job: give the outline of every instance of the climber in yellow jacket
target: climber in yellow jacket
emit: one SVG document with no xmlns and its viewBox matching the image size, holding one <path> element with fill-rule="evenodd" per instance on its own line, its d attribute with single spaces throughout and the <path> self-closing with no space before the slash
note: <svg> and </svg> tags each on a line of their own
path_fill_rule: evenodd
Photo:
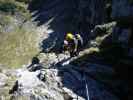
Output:
<svg viewBox="0 0 133 100">
<path fill-rule="evenodd" d="M 64 50 L 66 50 L 70 52 L 70 56 L 72 57 L 77 56 L 79 52 L 79 48 L 81 48 L 78 46 L 82 46 L 79 44 L 83 44 L 78 41 L 81 41 L 81 36 L 78 34 L 74 35 L 71 33 L 67 33 L 65 38 L 63 48 L 64 46 Z"/>
</svg>

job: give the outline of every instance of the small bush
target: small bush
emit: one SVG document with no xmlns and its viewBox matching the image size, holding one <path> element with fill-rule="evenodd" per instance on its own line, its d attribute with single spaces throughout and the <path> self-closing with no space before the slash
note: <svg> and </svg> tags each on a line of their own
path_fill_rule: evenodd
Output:
<svg viewBox="0 0 133 100">
<path fill-rule="evenodd" d="M 6 13 L 14 15 L 16 13 L 14 12 L 27 13 L 28 11 L 26 8 L 26 4 L 14 1 L 9 1 L 11 0 L 7 1 L 2 1 L 0 0 L 0 11 Z"/>
<path fill-rule="evenodd" d="M 15 12 L 17 7 L 14 3 L 10 2 L 1 2 L 0 0 L 0 11 L 6 12 L 10 13 L 8 12 L 14 13 Z"/>
<path fill-rule="evenodd" d="M 133 0 L 128 0 L 131 5 L 133 5 Z"/>
<path fill-rule="evenodd" d="M 11 17 L 9 16 L 1 16 L 0 19 L 0 25 L 3 26 L 8 25 L 11 21 Z"/>
<path fill-rule="evenodd" d="M 17 0 L 15 1 L 27 3 L 31 2 L 31 0 Z"/>
</svg>

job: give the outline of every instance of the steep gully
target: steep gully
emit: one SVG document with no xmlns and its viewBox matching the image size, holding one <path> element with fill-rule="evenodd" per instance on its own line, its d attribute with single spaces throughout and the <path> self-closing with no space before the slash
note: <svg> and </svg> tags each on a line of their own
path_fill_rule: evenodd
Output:
<svg viewBox="0 0 133 100">
<path fill-rule="evenodd" d="M 52 22 L 48 25 L 50 25 L 49 28 L 53 30 L 54 30 L 54 32 L 49 34 L 49 37 L 43 41 L 43 42 L 42 46 L 45 52 L 45 48 L 48 48 L 49 40 L 51 43 L 55 38 L 59 41 L 56 41 L 55 48 L 56 49 L 60 48 L 60 44 L 62 44 L 64 38 L 63 38 L 66 32 L 70 31 L 71 32 L 81 32 L 81 34 L 83 37 L 85 41 L 83 42 L 87 43 L 90 37 L 88 34 L 93 27 L 98 24 L 102 24 L 105 20 L 105 16 L 104 1 L 102 0 L 101 1 L 97 0 L 91 0 L 85 1 L 78 0 L 80 1 L 70 0 L 56 0 L 52 2 L 50 2 L 47 0 L 46 0 L 40 9 L 36 9 L 38 13 L 36 13 L 33 15 L 37 17 L 36 18 L 35 21 L 39 21 L 38 25 L 42 25 L 43 24 L 48 20 L 52 18 L 54 18 Z M 91 72 L 91 66 L 93 67 L 92 70 L 95 70 L 96 70 L 96 75 L 97 77 L 97 71 L 99 72 L 99 70 L 103 73 L 105 74 L 110 73 L 109 75 L 113 76 L 113 69 L 112 69 L 110 64 L 107 64 L 104 60 L 100 59 L 97 59 L 97 57 L 90 57 L 91 60 L 90 63 L 86 62 L 87 65 L 84 66 L 89 66 L 89 72 L 86 72 L 87 75 L 86 76 L 84 71 L 86 70 L 79 70 L 80 68 L 74 67 L 74 70 L 76 70 L 80 72 L 82 77 L 81 79 L 80 86 L 81 84 L 81 93 L 77 93 L 76 91 L 72 89 L 73 87 L 65 85 L 67 86 L 65 87 L 71 87 L 69 88 L 76 92 L 76 94 L 80 95 L 86 98 L 88 98 L 86 96 L 88 91 L 93 91 L 95 94 L 95 97 L 94 94 L 93 93 L 92 98 L 90 94 L 90 99 L 98 97 L 96 95 L 99 94 L 101 92 L 96 93 L 94 91 L 96 90 L 89 90 L 85 91 L 85 81 L 90 82 L 87 80 L 90 80 L 87 78 L 84 81 L 84 77 L 90 77 L 89 78 L 96 81 L 97 84 L 99 80 L 100 85 L 101 84 L 104 84 L 103 88 L 105 88 L 110 91 L 112 91 L 112 93 L 117 91 L 119 91 L 112 86 L 111 87 L 111 83 L 107 84 L 109 83 L 103 82 L 95 76 L 93 71 Z M 57 70 L 58 69 L 63 68 L 63 66 L 59 66 L 61 65 L 59 61 L 55 66 L 57 66 Z M 107 95 L 108 100 L 116 100 L 113 98 L 118 98 L 116 97 L 110 96 L 108 97 Z M 86 83 L 88 84 L 86 86 L 93 86 L 93 81 L 92 84 Z M 67 63 L 68 69 L 71 65 L 69 63 Z M 118 83 L 117 82 L 115 83 L 114 81 L 114 84 L 119 84 L 119 80 Z M 71 62 L 71 59 L 68 59 L 68 61 L 69 62 Z M 79 67 L 83 66 L 85 65 L 81 65 Z M 72 76 L 72 72 L 70 72 Z M 75 84 L 71 84 L 72 86 Z M 67 61 L 67 60 L 65 60 L 66 63 Z M 101 97 L 99 98 L 102 98 L 102 94 Z M 63 62 L 65 62 L 64 61 L 60 61 Z M 93 62 L 92 64 L 91 62 L 91 61 Z M 93 64 L 94 62 L 96 63 L 94 64 Z M 101 62 L 102 64 L 102 65 L 100 64 Z M 67 79 L 65 78 L 64 78 L 65 80 Z M 83 88 L 82 85 L 83 85 L 84 85 Z M 72 26 L 75 25 L 74 27 Z M 77 81 L 73 82 L 74 83 Z M 83 77 L 83 81 L 82 79 Z"/>
<path fill-rule="evenodd" d="M 53 72 L 50 70 L 58 70 L 57 77 L 58 75 L 61 79 L 61 83 L 63 88 L 64 87 L 73 91 L 76 95 L 76 97 L 70 96 L 72 98 L 68 98 L 68 100 L 74 100 L 74 98 L 76 98 L 80 100 L 83 100 L 79 97 L 83 97 L 83 99 L 89 100 L 123 100 L 126 98 L 121 97 L 122 93 L 124 94 L 123 90 L 121 90 L 127 88 L 126 87 L 123 81 L 122 80 L 118 80 L 114 75 L 114 71 L 112 67 L 112 65 L 106 63 L 105 60 L 100 57 L 92 56 L 88 57 L 88 59 L 83 63 L 79 65 L 73 63 L 74 60 L 78 59 L 78 57 L 73 58 L 69 58 L 69 56 L 64 54 L 55 54 L 53 50 L 57 51 L 61 50 L 59 48 L 63 41 L 64 33 L 68 32 L 83 32 L 80 34 L 84 37 L 85 43 L 87 43 L 89 36 L 88 32 L 97 24 L 102 24 L 104 21 L 104 16 L 103 0 L 87 0 L 89 1 L 81 0 L 83 1 L 79 0 L 78 1 L 74 0 L 56 0 L 52 2 L 49 1 L 51 0 L 46 0 L 40 7 L 32 10 L 32 6 L 28 8 L 33 12 L 36 11 L 33 16 L 35 18 L 34 21 L 39 21 L 38 25 L 40 25 L 44 24 L 53 17 L 53 21 L 48 24 L 49 26 L 48 28 L 54 30 L 48 35 L 49 37 L 48 38 L 43 40 L 42 44 L 43 52 L 47 52 L 47 48 L 51 48 L 51 43 L 52 45 L 55 41 L 54 47 L 50 53 L 45 53 L 41 55 L 45 56 L 44 55 L 48 58 L 46 62 L 43 58 L 41 64 L 39 60 L 33 59 L 32 63 L 29 67 L 31 72 L 35 72 L 38 70 L 50 71 Z M 92 20 L 84 21 L 85 17 L 85 16 Z M 95 5 L 96 1 L 99 5 Z M 40 67 L 34 65 L 38 64 Z M 80 15 L 78 19 L 77 15 Z M 79 9 L 79 5 L 81 6 Z M 84 13 L 80 12 L 84 11 Z M 86 6 L 89 5 L 91 6 Z"/>
</svg>

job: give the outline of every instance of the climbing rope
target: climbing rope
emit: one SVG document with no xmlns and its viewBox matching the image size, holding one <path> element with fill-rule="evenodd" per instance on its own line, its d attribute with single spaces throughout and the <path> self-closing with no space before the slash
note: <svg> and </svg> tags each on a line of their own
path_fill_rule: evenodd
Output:
<svg viewBox="0 0 133 100">
<path fill-rule="evenodd" d="M 89 94 L 87 82 L 85 75 L 85 72 L 83 72 L 83 81 L 85 81 L 85 87 L 87 100 L 91 100 L 89 98 Z"/>
</svg>

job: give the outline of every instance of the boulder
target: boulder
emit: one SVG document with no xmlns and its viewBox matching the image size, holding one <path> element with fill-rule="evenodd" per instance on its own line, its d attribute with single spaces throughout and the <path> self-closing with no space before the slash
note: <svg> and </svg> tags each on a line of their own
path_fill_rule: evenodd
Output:
<svg viewBox="0 0 133 100">
<path fill-rule="evenodd" d="M 5 85 L 8 78 L 5 74 L 1 73 L 0 74 L 0 88 L 4 86 Z"/>
<path fill-rule="evenodd" d="M 133 10 L 133 6 L 130 1 L 132 0 L 112 0 L 112 18 L 120 22 L 121 23 L 125 24 L 129 25 L 127 24 L 132 24 L 133 22 L 133 12 L 132 14 Z"/>
<path fill-rule="evenodd" d="M 115 17 L 125 17 L 123 16 L 127 17 L 133 15 L 132 13 L 133 9 L 133 4 L 132 6 L 129 2 L 129 0 L 113 0 L 112 3 L 112 16 Z"/>
</svg>

